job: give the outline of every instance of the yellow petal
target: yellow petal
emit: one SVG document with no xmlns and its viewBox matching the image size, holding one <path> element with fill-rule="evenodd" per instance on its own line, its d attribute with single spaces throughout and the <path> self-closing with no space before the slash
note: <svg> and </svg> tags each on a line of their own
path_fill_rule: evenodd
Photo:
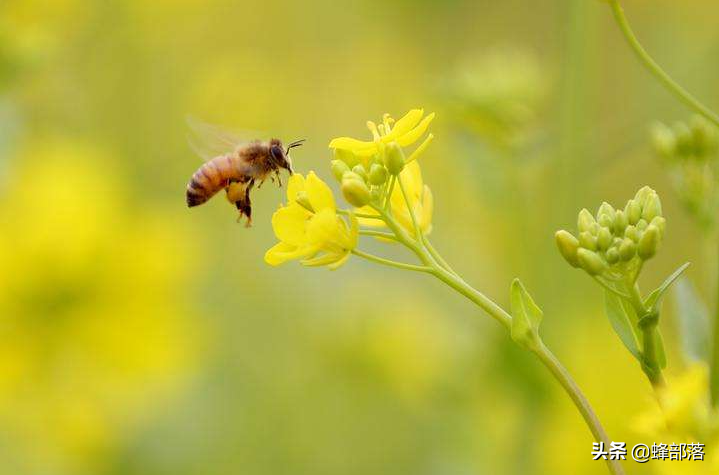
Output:
<svg viewBox="0 0 719 475">
<path fill-rule="evenodd" d="M 312 214 L 296 203 L 279 208 L 272 216 L 272 225 L 274 233 L 279 240 L 288 244 L 296 246 L 300 246 L 306 242 L 306 234 L 307 220 L 310 214 Z"/>
<path fill-rule="evenodd" d="M 336 270 L 337 269 L 346 263 L 350 256 L 350 252 L 348 252 L 344 254 L 345 255 L 335 262 L 329 265 L 328 264 L 328 269 L 332 270 Z"/>
<path fill-rule="evenodd" d="M 299 173 L 295 173 L 289 177 L 287 188 L 287 196 L 288 202 L 292 202 L 296 200 L 297 194 L 300 191 L 305 191 L 305 180 L 303 176 Z"/>
<path fill-rule="evenodd" d="M 424 113 L 423 109 L 412 109 L 406 114 L 401 119 L 397 120 L 390 134 L 387 135 L 383 141 L 386 143 L 406 134 L 414 128 L 420 121 Z"/>
<path fill-rule="evenodd" d="M 341 259 L 344 256 L 341 254 L 325 254 L 318 257 L 311 259 L 306 259 L 300 262 L 303 265 L 313 267 L 328 265 L 332 264 Z"/>
<path fill-rule="evenodd" d="M 396 139 L 399 144 L 404 147 L 410 145 L 415 142 L 424 134 L 428 127 L 431 122 L 435 116 L 435 113 L 431 113 L 420 122 L 419 125 L 404 135 L 400 136 Z"/>
<path fill-rule="evenodd" d="M 332 140 L 329 145 L 329 148 L 339 149 L 343 149 L 355 151 L 359 151 L 376 150 L 376 143 L 372 141 L 363 141 L 348 137 L 340 137 Z"/>
<path fill-rule="evenodd" d="M 298 247 L 282 242 L 280 242 L 268 250 L 265 254 L 264 258 L 266 263 L 273 266 L 276 266 L 293 259 L 301 259 L 312 253 L 312 249 L 308 247 Z"/>
<path fill-rule="evenodd" d="M 324 209 L 314 214 L 307 225 L 307 238 L 309 243 L 321 247 L 328 243 L 332 243 L 340 238 L 336 213 L 331 209 Z"/>
<path fill-rule="evenodd" d="M 357 217 L 358 221 L 362 226 L 373 227 L 382 227 L 386 225 L 382 220 L 378 219 L 367 218 Z M 369 215 L 380 216 L 374 209 L 367 205 L 363 207 L 354 209 L 358 213 Z"/>
<path fill-rule="evenodd" d="M 333 212 L 336 209 L 332 191 L 327 184 L 317 177 L 314 172 L 310 172 L 305 182 L 305 186 L 309 201 L 315 211 L 318 212 L 325 209 L 329 209 Z"/>
</svg>

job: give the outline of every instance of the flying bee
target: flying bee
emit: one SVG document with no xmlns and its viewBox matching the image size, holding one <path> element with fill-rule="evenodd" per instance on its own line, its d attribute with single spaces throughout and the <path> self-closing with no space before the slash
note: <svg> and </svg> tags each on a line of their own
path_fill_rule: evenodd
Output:
<svg viewBox="0 0 719 475">
<path fill-rule="evenodd" d="M 257 182 L 259 188 L 268 177 L 274 182 L 275 178 L 281 187 L 280 171 L 284 169 L 293 174 L 289 150 L 301 145 L 304 140 L 297 140 L 284 147 L 279 139 L 273 138 L 267 141 L 257 140 L 245 143 L 234 134 L 217 126 L 206 124 L 188 117 L 188 123 L 195 137 L 190 139 L 190 145 L 206 161 L 193 175 L 186 188 L 186 201 L 189 208 L 205 203 L 220 190 L 225 189 L 227 199 L 240 211 L 238 222 L 244 215 L 247 219 L 246 226 L 251 227 L 251 209 L 250 192 Z"/>
</svg>

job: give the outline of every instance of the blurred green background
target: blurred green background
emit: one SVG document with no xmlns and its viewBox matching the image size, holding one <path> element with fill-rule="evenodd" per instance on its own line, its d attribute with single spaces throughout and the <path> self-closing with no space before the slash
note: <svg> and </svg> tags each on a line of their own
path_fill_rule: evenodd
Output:
<svg viewBox="0 0 719 475">
<path fill-rule="evenodd" d="M 334 273 L 292 264 L 270 269 L 261 258 L 274 241 L 269 219 L 285 192 L 269 185 L 256 192 L 253 229 L 235 224 L 236 212 L 221 197 L 190 211 L 184 206 L 184 186 L 200 163 L 186 144 L 185 114 L 242 129 L 264 130 L 285 140 L 307 137 L 307 144 L 293 154 L 296 170 L 314 170 L 330 181 L 328 140 L 339 135 L 367 137 L 364 122 L 419 106 L 438 113 L 431 130 L 438 137 L 422 159 L 424 177 L 435 195 L 434 241 L 461 274 L 504 306 L 512 277 L 520 276 L 545 311 L 544 336 L 586 392 L 615 441 L 648 442 L 635 433 L 635 416 L 651 399 L 650 388 L 602 314 L 602 292 L 583 274 L 568 267 L 554 249 L 553 230 L 573 227 L 577 211 L 607 201 L 620 206 L 645 183 L 660 191 L 669 223 L 664 249 L 643 274 L 644 287 L 658 284 L 678 263 L 694 261 L 689 277 L 706 296 L 708 269 L 699 233 L 677 203 L 666 174 L 651 152 L 646 130 L 651 120 L 684 120 L 690 115 L 639 66 L 620 36 L 605 4 L 591 0 L 407 1 L 55 0 L 3 0 L 0 4 L 0 474 L 25 475 L 151 475 L 294 474 L 331 475 L 601 474 L 606 466 L 591 460 L 591 436 L 566 395 L 530 355 L 516 348 L 499 326 L 436 281 L 354 260 Z M 718 104 L 719 6 L 714 1 L 626 0 L 626 10 L 644 44 L 678 80 L 715 108 Z M 663 328 L 670 350 L 670 375 L 683 369 L 669 305 Z M 652 467 L 629 463 L 630 473 L 652 473 Z"/>
</svg>

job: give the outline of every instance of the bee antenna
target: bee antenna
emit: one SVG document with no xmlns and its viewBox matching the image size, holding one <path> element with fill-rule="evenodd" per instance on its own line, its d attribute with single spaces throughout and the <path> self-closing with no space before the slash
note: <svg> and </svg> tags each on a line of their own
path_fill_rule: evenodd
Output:
<svg viewBox="0 0 719 475">
<path fill-rule="evenodd" d="M 289 153 L 289 150 L 292 148 L 298 147 L 302 145 L 306 140 L 307 139 L 299 139 L 288 144 L 285 153 Z"/>
</svg>

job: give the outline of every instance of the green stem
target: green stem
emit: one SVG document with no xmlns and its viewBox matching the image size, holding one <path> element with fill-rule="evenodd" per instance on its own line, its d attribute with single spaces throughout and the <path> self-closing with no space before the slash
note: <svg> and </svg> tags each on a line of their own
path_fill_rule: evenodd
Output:
<svg viewBox="0 0 719 475">
<path fill-rule="evenodd" d="M 657 332 L 658 314 L 652 323 L 640 325 L 643 334 L 642 365 L 642 369 L 655 390 L 663 388 L 666 384 L 658 358 L 657 345 L 661 345 Z M 644 318 L 650 316 L 651 310 L 646 308 L 643 302 L 637 283 L 635 281 L 632 285 L 628 285 L 630 301 L 640 321 Z"/>
<path fill-rule="evenodd" d="M 719 115 L 704 105 L 690 93 L 672 79 L 653 59 L 642 46 L 632 30 L 624 14 L 623 9 L 618 0 L 610 0 L 610 4 L 616 21 L 628 43 L 644 66 L 656 77 L 663 86 L 687 106 L 703 116 L 717 126 L 719 126 Z"/>
<path fill-rule="evenodd" d="M 421 242 L 422 240 L 422 233 L 417 221 L 415 214 L 404 185 L 401 175 L 397 175 L 397 181 L 399 185 L 406 206 L 411 219 L 416 238 Z"/>
<path fill-rule="evenodd" d="M 361 251 L 357 249 L 353 249 L 352 253 L 367 260 L 387 266 L 389 266 L 405 270 L 409 270 L 413 271 L 431 273 L 432 269 L 426 266 L 421 266 L 399 262 L 384 258 L 368 253 Z"/>
<path fill-rule="evenodd" d="M 443 267 L 449 272 L 453 274 L 457 274 L 456 273 L 440 254 L 436 250 L 426 236 L 427 235 L 423 235 L 423 241 L 427 249 L 433 258 Z"/>
<path fill-rule="evenodd" d="M 355 217 L 360 218 L 371 219 L 382 220 L 383 218 L 379 215 L 372 215 L 364 213 L 358 213 L 353 211 L 352 213 Z M 335 211 L 339 214 L 345 215 L 349 216 L 350 212 L 349 210 L 342 209 L 338 209 Z"/>
<path fill-rule="evenodd" d="M 632 298 L 629 295 L 622 292 L 616 289 L 608 284 L 602 279 L 598 277 L 594 276 L 593 275 L 593 279 L 603 287 L 609 291 L 620 297 L 629 300 Z"/>
</svg>

